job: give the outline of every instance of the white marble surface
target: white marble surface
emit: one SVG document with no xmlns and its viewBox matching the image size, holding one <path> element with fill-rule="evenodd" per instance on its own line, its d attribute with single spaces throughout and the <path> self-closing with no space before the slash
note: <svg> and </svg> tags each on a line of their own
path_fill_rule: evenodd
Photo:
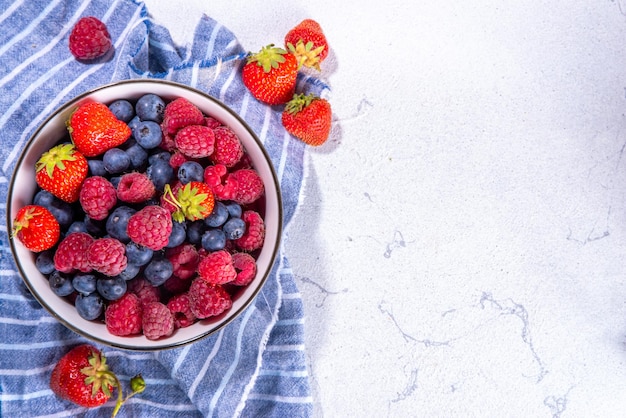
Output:
<svg viewBox="0 0 626 418">
<path fill-rule="evenodd" d="M 231 29 L 247 49 L 255 50 L 270 42 L 280 43 L 287 29 L 310 16 L 321 23 L 334 51 L 322 68 L 332 89 L 334 124 L 330 143 L 308 153 L 309 173 L 304 201 L 285 241 L 306 307 L 308 352 L 317 417 L 407 417 L 456 416 L 505 417 L 617 417 L 626 415 L 626 170 L 626 1 L 527 1 L 481 0 L 466 2 L 394 0 L 389 2 L 289 1 L 206 1 L 164 2 L 149 0 L 147 4 L 156 20 L 171 28 L 176 41 L 183 41 L 202 11 Z"/>
</svg>

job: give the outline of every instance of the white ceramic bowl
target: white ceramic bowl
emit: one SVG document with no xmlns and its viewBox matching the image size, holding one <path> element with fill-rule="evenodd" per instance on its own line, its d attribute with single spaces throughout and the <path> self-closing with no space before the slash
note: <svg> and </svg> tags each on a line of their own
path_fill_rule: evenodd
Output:
<svg viewBox="0 0 626 418">
<path fill-rule="evenodd" d="M 18 161 L 11 180 L 8 197 L 7 224 L 9 232 L 12 227 L 12 220 L 21 207 L 31 203 L 37 188 L 34 167 L 39 157 L 67 134 L 65 123 L 72 111 L 83 101 L 98 101 L 107 104 L 117 99 L 137 99 L 147 93 L 154 93 L 167 100 L 183 96 L 199 107 L 204 113 L 212 116 L 233 129 L 242 142 L 265 186 L 264 217 L 266 232 L 265 242 L 258 256 L 256 278 L 233 298 L 233 308 L 218 317 L 202 320 L 189 327 L 176 330 L 172 336 L 158 340 L 149 340 L 142 335 L 127 337 L 121 337 L 110 334 L 102 322 L 85 320 L 78 315 L 73 305 L 51 291 L 46 277 L 37 270 L 34 263 L 36 255 L 28 250 L 16 239 L 10 239 L 10 245 L 18 268 L 25 283 L 39 303 L 68 328 L 89 339 L 115 347 L 145 351 L 172 348 L 196 341 L 217 331 L 237 317 L 253 300 L 267 279 L 277 254 L 282 228 L 282 205 L 278 180 L 268 155 L 259 139 L 247 124 L 233 111 L 216 99 L 188 86 L 160 80 L 128 80 L 106 85 L 87 92 L 71 100 L 48 117 L 29 140 Z"/>
</svg>

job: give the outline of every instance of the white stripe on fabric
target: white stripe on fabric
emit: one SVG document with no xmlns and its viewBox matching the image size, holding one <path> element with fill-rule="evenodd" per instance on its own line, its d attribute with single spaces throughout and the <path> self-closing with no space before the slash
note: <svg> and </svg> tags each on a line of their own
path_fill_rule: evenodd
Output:
<svg viewBox="0 0 626 418">
<path fill-rule="evenodd" d="M 206 59 L 208 59 L 212 56 L 216 39 L 219 32 L 222 27 L 222 25 L 218 23 L 216 23 L 210 37 L 209 42 L 205 56 Z"/>
<path fill-rule="evenodd" d="M 304 318 L 294 318 L 292 319 L 286 319 L 278 320 L 276 324 L 276 326 L 284 326 L 299 325 L 303 325 L 305 321 L 304 322 Z"/>
<path fill-rule="evenodd" d="M 37 326 L 42 323 L 54 323 L 59 322 L 55 318 L 51 317 L 43 317 L 33 320 L 24 320 L 13 318 L 6 318 L 0 317 L 0 323 L 13 325 L 28 326 Z"/>
<path fill-rule="evenodd" d="M 2 168 L 6 172 L 8 168 L 25 142 L 27 133 L 36 127 L 53 109 L 57 107 L 60 101 L 72 90 L 86 78 L 98 70 L 107 63 L 96 64 L 70 84 L 58 94 L 55 100 L 51 101 L 47 107 L 41 112 L 39 117 L 34 119 L 26 128 L 20 138 L 7 158 Z M 17 100 L 11 108 L 12 109 L 17 104 L 21 104 L 31 93 L 65 65 L 73 60 L 73 58 L 69 58 L 52 68 L 56 71 L 51 73 L 52 69 L 45 74 L 27 89 Z M 118 41 L 114 45 L 116 50 L 124 40 L 127 34 L 135 24 L 134 23 L 142 8 L 137 8 L 132 19 L 122 33 Z M 0 120 L 0 130 L 15 110 L 14 108 L 11 114 L 7 111 Z M 28 92 L 27 96 L 24 95 Z"/>
<path fill-rule="evenodd" d="M 24 30 L 14 37 L 1 48 L 0 49 L 0 56 L 2 55 L 15 44 L 29 35 L 38 24 L 59 4 L 60 0 L 55 1 L 50 3 Z"/>
<path fill-rule="evenodd" d="M 131 359 L 137 361 L 142 361 L 149 360 L 147 361 L 155 360 L 154 355 L 150 353 L 134 354 L 126 352 L 116 351 L 107 351 L 106 356 L 110 358 L 115 357 L 119 357 Z"/>
<path fill-rule="evenodd" d="M 307 370 L 273 370 L 263 369 L 260 371 L 260 375 L 267 376 L 272 376 L 291 377 L 301 378 L 309 376 Z"/>
<path fill-rule="evenodd" d="M 48 366 L 30 369 L 0 369 L 0 375 L 9 376 L 29 376 L 46 373 L 52 369 L 57 365 L 55 364 L 50 364 Z"/>
<path fill-rule="evenodd" d="M 33 399 L 50 396 L 53 396 L 54 394 L 51 389 L 47 389 L 29 393 L 19 394 L 0 393 L 0 400 L 5 402 L 9 401 L 28 400 Z"/>
<path fill-rule="evenodd" d="M 196 61 L 192 67 L 192 73 L 191 77 L 190 86 L 196 88 L 197 86 L 198 79 L 199 73 L 199 69 L 200 61 L 197 62 Z"/>
<path fill-rule="evenodd" d="M 283 295 L 283 299 L 300 299 L 302 296 L 300 292 L 296 292 L 298 293 L 293 293 L 285 294 Z"/>
<path fill-rule="evenodd" d="M 23 296 L 19 295 L 7 295 L 7 297 L 6 298 L 1 295 L 0 294 L 0 299 L 14 300 L 18 300 L 21 301 L 26 299 Z M 15 270 L 0 270 L 0 276 L 14 276 L 18 274 L 19 273 Z"/>
<path fill-rule="evenodd" d="M 149 45 L 153 46 L 164 51 L 171 52 L 177 54 L 176 50 L 175 49 L 172 45 L 163 43 L 158 41 L 153 38 L 149 38 Z"/>
<path fill-rule="evenodd" d="M 222 379 L 211 400 L 209 406 L 209 410 L 207 415 L 212 417 L 215 407 L 227 384 L 230 380 L 239 362 L 239 359 L 241 355 L 241 348 L 244 331 L 249 320 L 252 315 L 256 310 L 253 304 L 246 312 L 240 326 L 237 336 L 235 351 L 235 356 L 229 368 Z"/>
<path fill-rule="evenodd" d="M 55 418 L 74 417 L 78 416 L 80 413 L 84 413 L 84 408 L 73 408 L 75 409 L 66 410 L 55 413 L 54 414 L 42 415 L 37 416 L 37 418 Z"/>
<path fill-rule="evenodd" d="M 285 167 L 288 154 L 288 149 L 290 142 L 290 137 L 286 130 L 283 136 L 283 145 L 280 159 L 279 164 L 277 170 L 278 171 L 277 175 L 281 184 L 284 173 Z M 281 274 L 283 273 L 281 270 Z"/>
<path fill-rule="evenodd" d="M 75 22 L 79 20 L 84 10 L 89 5 L 89 1 L 81 4 L 81 8 L 77 9 L 74 15 L 58 34 L 43 48 L 16 67 L 8 74 L 0 80 L 0 88 L 9 81 L 13 79 L 17 75 L 26 67 L 44 55 L 57 45 L 59 42 L 70 30 L 74 26 Z"/>
<path fill-rule="evenodd" d="M 261 142 L 265 143 L 266 141 L 267 135 L 269 128 L 271 117 L 272 111 L 271 107 L 267 106 L 265 110 L 265 113 L 263 122 L 259 135 Z M 279 175 L 279 179 L 280 181 L 280 177 Z M 248 93 L 245 94 L 248 95 Z"/>
<path fill-rule="evenodd" d="M 151 401 L 135 396 L 127 401 L 128 404 L 141 404 L 150 406 L 164 410 L 171 411 L 197 411 L 197 407 L 192 404 L 164 404 Z"/>
<path fill-rule="evenodd" d="M 0 15 L 0 24 L 9 16 L 20 6 L 25 2 L 23 1 L 16 1 Z"/>
<path fill-rule="evenodd" d="M 192 399 L 198 386 L 201 382 L 205 375 L 209 367 L 211 362 L 216 355 L 219 350 L 224 333 L 224 328 L 218 333 L 218 337 L 214 344 L 212 351 L 211 351 L 198 375 L 190 387 L 188 395 L 190 399 Z"/>
<path fill-rule="evenodd" d="M 260 394 L 256 393 L 250 395 L 249 399 L 254 400 L 266 401 L 275 402 L 297 404 L 306 404 L 314 402 L 311 396 L 303 397 L 296 397 L 276 395 L 266 394 Z"/>
<path fill-rule="evenodd" d="M 222 102 L 226 101 L 225 100 L 225 94 L 233 80 L 237 74 L 239 70 L 239 65 L 234 65 L 232 70 L 231 73 L 222 87 L 220 91 L 220 95 L 219 97 Z"/>
<path fill-rule="evenodd" d="M 1 176 L 0 179 L 0 184 L 7 183 L 8 183 L 8 178 L 4 176 Z"/>
<path fill-rule="evenodd" d="M 267 352 L 268 351 L 277 351 L 281 352 L 288 351 L 304 351 L 306 345 L 302 344 L 286 344 L 284 345 L 270 345 L 266 347 Z"/>
<path fill-rule="evenodd" d="M 173 376 L 175 376 L 180 366 L 183 362 L 188 354 L 191 348 L 191 344 L 187 344 L 183 349 L 179 355 L 173 367 L 171 374 Z"/>
<path fill-rule="evenodd" d="M 76 338 L 77 339 L 63 340 L 55 340 L 37 343 L 32 342 L 25 344 L 20 344 L 0 343 L 0 349 L 8 350 L 25 351 L 55 347 L 71 345 L 83 342 L 83 340 Z"/>
</svg>

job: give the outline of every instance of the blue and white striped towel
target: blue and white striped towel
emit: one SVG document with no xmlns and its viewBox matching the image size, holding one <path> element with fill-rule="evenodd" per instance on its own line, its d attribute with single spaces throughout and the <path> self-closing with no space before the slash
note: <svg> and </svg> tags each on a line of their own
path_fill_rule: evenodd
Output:
<svg viewBox="0 0 626 418">
<path fill-rule="evenodd" d="M 182 48 L 173 43 L 167 30 L 151 20 L 144 5 L 130 0 L 104 1 L 54 0 L 48 1 L 0 0 L 0 130 L 3 140 L 0 149 L 0 216 L 5 219 L 8 182 L 20 151 L 37 126 L 55 109 L 76 95 L 102 84 L 128 78 L 165 78 L 192 86 L 224 101 L 249 123 L 264 143 L 280 178 L 285 210 L 284 225 L 288 224 L 298 204 L 303 178 L 305 147 L 282 130 L 277 109 L 263 105 L 249 95 L 238 77 L 244 52 L 231 32 L 205 15 L 200 17 L 191 46 Z M 120 417 L 218 417 L 245 416 L 307 417 L 311 414 L 312 404 L 304 347 L 302 301 L 282 248 L 272 273 L 254 302 L 241 316 L 219 332 L 198 342 L 180 348 L 153 353 L 132 352 L 100 346 L 127 388 L 129 378 L 141 372 L 147 383 L 147 390 L 129 401 L 120 412 Z M 70 347 L 86 340 L 59 324 L 31 296 L 18 274 L 8 246 L 7 224 L 0 226 L 0 413 L 4 417 L 93 417 L 110 415 L 112 402 L 99 409 L 86 410 L 59 399 L 49 389 L 48 380 L 54 364 Z M 66 48 L 69 31 L 79 17 L 94 15 L 107 24 L 115 46 L 115 56 L 99 63 L 84 64 L 76 61 Z M 326 86 L 317 79 L 299 78 L 299 90 L 325 94 Z"/>
</svg>

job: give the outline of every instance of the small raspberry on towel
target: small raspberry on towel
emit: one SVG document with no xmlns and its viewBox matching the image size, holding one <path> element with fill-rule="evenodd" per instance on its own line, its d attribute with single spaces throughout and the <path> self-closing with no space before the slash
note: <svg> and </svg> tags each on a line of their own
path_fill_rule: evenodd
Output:
<svg viewBox="0 0 626 418">
<path fill-rule="evenodd" d="M 244 153 L 243 145 L 235 133 L 230 127 L 225 126 L 221 126 L 214 129 L 214 150 L 210 157 L 211 161 L 215 164 L 222 164 L 228 167 L 232 167 L 240 160 Z"/>
<path fill-rule="evenodd" d="M 105 322 L 107 330 L 112 334 L 118 336 L 134 335 L 142 333 L 142 307 L 139 298 L 133 293 L 128 292 L 119 299 L 110 303 L 105 310 Z"/>
<path fill-rule="evenodd" d="M 172 218 L 170 212 L 166 209 L 160 206 L 154 205 L 147 205 L 130 217 L 127 228 L 128 235 L 133 242 L 156 251 L 163 249 L 167 245 L 172 229 Z"/>
<path fill-rule="evenodd" d="M 190 326 L 196 321 L 196 317 L 191 309 L 191 304 L 189 296 L 187 293 L 182 293 L 174 296 L 167 301 L 167 306 L 174 318 L 174 324 L 175 328 L 184 328 Z"/>
<path fill-rule="evenodd" d="M 237 273 L 236 277 L 230 284 L 241 286 L 245 286 L 249 284 L 255 277 L 257 268 L 255 259 L 250 254 L 242 252 L 239 252 L 232 254 L 233 264 Z"/>
<path fill-rule="evenodd" d="M 108 276 L 115 276 L 120 274 L 127 266 L 127 258 L 125 254 L 126 248 L 124 244 L 115 238 L 106 237 L 93 240 L 87 252 L 87 256 L 89 263 L 93 270 Z"/>
<path fill-rule="evenodd" d="M 174 135 L 183 127 L 191 125 L 202 125 L 204 122 L 204 116 L 199 108 L 188 100 L 184 98 L 180 97 L 167 104 L 164 113 L 164 118 L 161 126 L 163 134 Z"/>
<path fill-rule="evenodd" d="M 233 263 L 232 256 L 226 250 L 220 250 L 208 254 L 203 258 L 198 265 L 198 273 L 200 277 L 209 283 L 214 284 L 224 284 L 230 282 L 235 279 L 237 274 Z"/>
<path fill-rule="evenodd" d="M 200 260 L 200 257 L 194 245 L 186 243 L 173 248 L 166 249 L 166 258 L 172 263 L 173 269 L 173 275 L 181 279 L 190 279 L 196 272 L 197 267 Z"/>
<path fill-rule="evenodd" d="M 160 301 L 161 297 L 161 291 L 158 286 L 154 286 L 150 283 L 143 277 L 139 277 L 132 280 L 128 282 L 128 291 L 136 295 L 138 298 L 142 307 L 147 304 L 152 302 L 156 302 Z"/>
<path fill-rule="evenodd" d="M 160 302 L 151 302 L 143 307 L 142 323 L 143 333 L 146 338 L 150 340 L 155 340 L 164 337 L 170 336 L 174 330 L 174 318 L 167 306 Z"/>
<path fill-rule="evenodd" d="M 258 173 L 253 169 L 241 169 L 232 173 L 232 174 L 238 185 L 236 195 L 233 200 L 242 205 L 253 203 L 255 201 L 264 193 L 264 185 L 262 180 Z"/>
<path fill-rule="evenodd" d="M 176 133 L 175 142 L 177 149 L 185 155 L 191 158 L 202 158 L 210 156 L 214 152 L 215 138 L 214 131 L 208 127 L 200 125 L 190 125 L 182 128 Z"/>
<path fill-rule="evenodd" d="M 261 247 L 263 244 L 265 236 L 265 227 L 263 219 L 257 211 L 248 210 L 241 215 L 246 224 L 246 230 L 243 236 L 235 241 L 235 243 L 242 251 L 253 251 Z"/>
<path fill-rule="evenodd" d="M 144 202 L 152 198 L 155 193 L 155 187 L 153 183 L 145 173 L 135 172 L 127 173 L 122 176 L 117 187 L 117 196 L 121 201 L 129 203 L 137 203 Z"/>
<path fill-rule="evenodd" d="M 235 177 L 230 173 L 225 165 L 221 164 L 214 165 L 210 165 L 205 168 L 204 175 L 204 181 L 212 190 L 217 200 L 233 200 L 237 195 L 238 183 Z"/>
<path fill-rule="evenodd" d="M 198 319 L 202 319 L 221 314 L 232 306 L 232 301 L 230 295 L 222 286 L 210 284 L 201 278 L 196 278 L 193 281 L 188 292 L 191 310 Z"/>
<path fill-rule="evenodd" d="M 88 250 L 94 240 L 92 236 L 84 232 L 75 232 L 67 235 L 59 244 L 54 254 L 53 260 L 55 269 L 64 273 L 70 273 L 76 270 L 84 272 L 90 272 L 92 268 L 89 262 L 88 255 Z"/>
<path fill-rule="evenodd" d="M 79 196 L 79 201 L 84 211 L 91 219 L 98 220 L 104 220 L 108 215 L 110 210 L 114 207 L 117 202 L 116 190 L 109 180 L 100 176 L 90 176 L 85 179 L 82 184 Z"/>
<path fill-rule="evenodd" d="M 107 53 L 112 46 L 111 38 L 106 26 L 102 21 L 92 16 L 82 18 L 76 23 L 71 32 L 69 38 L 69 48 L 71 53 L 79 60 L 91 60 L 102 56 Z"/>
</svg>

